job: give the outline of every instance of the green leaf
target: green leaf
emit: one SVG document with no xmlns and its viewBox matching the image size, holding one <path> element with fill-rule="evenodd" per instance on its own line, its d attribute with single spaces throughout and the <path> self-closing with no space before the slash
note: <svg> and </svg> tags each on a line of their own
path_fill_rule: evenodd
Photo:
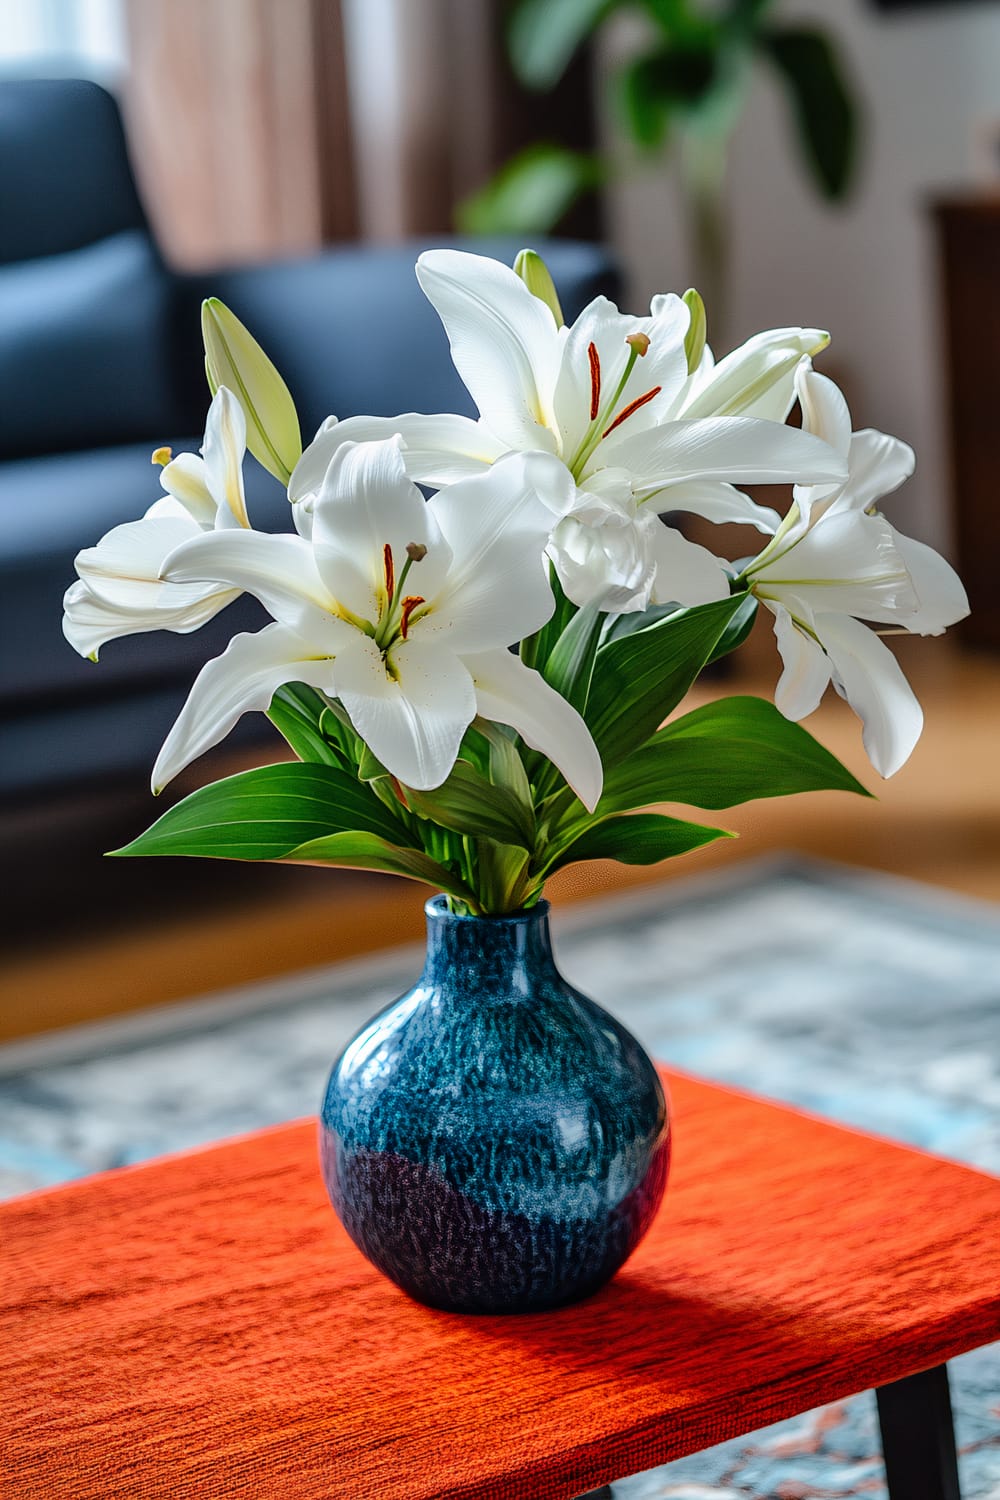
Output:
<svg viewBox="0 0 1000 1500">
<path fill-rule="evenodd" d="M 555 607 L 552 615 L 539 631 L 522 641 L 520 651 L 521 660 L 528 666 L 543 672 L 549 657 L 565 630 L 577 612 L 577 608 L 566 596 L 559 581 L 554 565 L 549 561 L 549 580 L 555 602 Z"/>
<path fill-rule="evenodd" d="M 755 595 L 748 593 L 743 595 L 741 604 L 726 626 L 709 656 L 706 665 L 710 665 L 740 647 L 748 637 L 755 621 L 758 610 L 758 602 Z"/>
<path fill-rule="evenodd" d="M 325 737 L 319 726 L 323 715 L 327 708 L 326 700 L 314 689 L 301 683 L 292 683 L 283 686 L 276 691 L 268 710 L 268 717 L 301 761 L 328 764 L 342 764 L 343 756 L 338 746 Z"/>
<path fill-rule="evenodd" d="M 612 859 L 625 864 L 647 865 L 680 855 L 722 838 L 734 837 L 727 831 L 691 823 L 660 814 L 639 813 L 628 816 L 612 817 L 586 828 L 559 853 L 546 873 L 570 863 L 593 859 Z"/>
<path fill-rule="evenodd" d="M 518 737 L 512 729 L 489 720 L 478 718 L 472 726 L 472 731 L 480 735 L 488 746 L 486 772 L 492 785 L 507 788 L 523 803 L 531 807 L 532 795 L 526 771 L 517 747 Z"/>
<path fill-rule="evenodd" d="M 576 51 L 599 27 L 605 18 L 616 6 L 617 0 L 522 0 L 512 14 L 508 35 L 508 50 L 515 73 L 524 85 L 540 91 L 548 90 L 559 80 Z"/>
<path fill-rule="evenodd" d="M 530 855 L 525 848 L 495 842 L 489 839 L 481 838 L 476 841 L 478 871 L 478 893 L 486 910 L 493 914 L 515 911 L 522 908 L 533 890 L 533 883 L 528 874 Z"/>
<path fill-rule="evenodd" d="M 419 791 L 406 787 L 406 794 L 409 807 L 419 815 L 461 834 L 470 834 L 529 849 L 533 847 L 535 835 L 534 816 L 530 803 L 524 803 L 508 788 L 492 784 L 477 773 L 467 762 L 457 761 L 446 782 L 432 791 Z"/>
<path fill-rule="evenodd" d="M 716 85 L 718 59 L 715 47 L 708 44 L 699 46 L 662 46 L 629 62 L 620 73 L 621 96 L 626 123 L 636 143 L 647 149 L 658 149 L 664 142 L 673 116 L 689 114 L 706 99 Z"/>
<path fill-rule="evenodd" d="M 552 649 L 542 672 L 544 679 L 581 714 L 587 703 L 594 665 L 606 618 L 594 605 L 588 605 L 578 611 L 569 622 Z"/>
<path fill-rule="evenodd" d="M 254 860 L 282 859 L 298 846 L 328 834 L 359 831 L 407 846 L 413 841 L 404 825 L 351 773 L 330 765 L 292 762 L 246 771 L 196 791 L 163 815 L 150 829 L 114 854 L 119 856 L 176 855 Z"/>
<path fill-rule="evenodd" d="M 463 233 L 526 237 L 550 232 L 579 197 L 599 185 L 604 176 L 604 168 L 599 157 L 550 143 L 537 143 L 529 146 L 509 160 L 485 186 L 458 205 L 455 211 L 456 224 Z"/>
<path fill-rule="evenodd" d="M 480 910 L 475 895 L 457 875 L 419 850 L 399 847 L 371 833 L 346 831 L 320 837 L 297 846 L 281 856 L 281 862 L 359 868 L 397 875 L 416 880 L 456 897 L 468 904 L 473 911 Z"/>
<path fill-rule="evenodd" d="M 649 738 L 688 691 L 711 655 L 728 623 L 743 605 L 743 593 L 720 601 L 676 611 L 646 628 L 607 641 L 597 652 L 585 718 L 597 745 L 606 771 Z"/>
<path fill-rule="evenodd" d="M 804 160 L 822 194 L 831 199 L 842 198 L 848 190 L 854 165 L 859 125 L 859 112 L 850 83 L 828 35 L 808 28 L 769 28 L 758 33 L 758 44 L 774 64 L 786 88 L 798 132 L 799 144 Z"/>
<path fill-rule="evenodd" d="M 727 808 L 748 801 L 810 791 L 841 790 L 868 796 L 867 790 L 842 763 L 804 729 L 786 720 L 772 704 L 759 698 L 738 696 L 712 702 L 670 723 L 608 773 L 596 815 L 624 812 L 662 802 L 678 802 L 711 809 Z"/>
</svg>

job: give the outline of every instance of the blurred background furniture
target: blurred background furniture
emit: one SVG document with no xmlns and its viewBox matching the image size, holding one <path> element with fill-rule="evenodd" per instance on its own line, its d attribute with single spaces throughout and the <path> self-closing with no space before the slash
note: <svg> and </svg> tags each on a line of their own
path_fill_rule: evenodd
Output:
<svg viewBox="0 0 1000 1500">
<path fill-rule="evenodd" d="M 971 614 L 959 627 L 963 641 L 982 647 L 1000 649 L 1000 596 L 996 581 L 996 559 L 1000 551 L 1000 510 L 997 503 L 997 450 L 1000 427 L 997 414 L 997 364 L 1000 357 L 1000 194 L 943 197 L 933 205 L 941 269 L 942 332 L 946 365 L 951 470 L 952 520 L 956 541 L 956 563 L 969 595 Z"/>
<path fill-rule="evenodd" d="M 116 524 L 138 518 L 162 491 L 149 454 L 164 442 L 179 450 L 198 448 L 208 401 L 200 343 L 199 303 L 207 295 L 219 296 L 249 326 L 280 367 L 297 401 L 305 442 L 326 415 L 473 409 L 450 361 L 445 333 L 412 274 L 422 242 L 332 249 L 306 259 L 188 274 L 172 273 L 160 253 L 136 190 L 117 106 L 109 92 L 82 80 L 10 80 L 0 83 L 0 624 L 7 647 L 0 682 L 3 746 L 0 756 L 0 795 L 22 797 L 104 776 L 144 778 L 199 666 L 222 650 L 236 628 L 257 628 L 266 617 L 248 598 L 194 635 L 159 633 L 112 642 L 102 652 L 100 673 L 74 653 L 60 634 L 61 596 L 73 577 L 73 556 Z M 567 241 L 541 244 L 570 317 L 599 291 L 616 294 L 615 264 L 601 247 Z M 288 503 L 276 482 L 249 459 L 246 473 L 250 514 L 263 529 L 290 529 Z M 507 240 L 451 241 L 510 261 L 521 246 Z M 271 732 L 261 716 L 249 716 L 243 739 Z"/>
</svg>

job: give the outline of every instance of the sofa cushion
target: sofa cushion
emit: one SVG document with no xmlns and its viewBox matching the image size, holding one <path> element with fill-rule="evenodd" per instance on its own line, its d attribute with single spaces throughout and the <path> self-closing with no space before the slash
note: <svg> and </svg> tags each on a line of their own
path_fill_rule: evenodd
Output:
<svg viewBox="0 0 1000 1500">
<path fill-rule="evenodd" d="M 0 628 L 4 642 L 0 673 L 0 702 L 6 712 L 14 705 L 57 703 L 72 695 L 110 697 L 122 691 L 165 681 L 190 682 L 201 663 L 222 650 L 237 629 L 258 629 L 267 619 L 254 601 L 243 597 L 200 631 L 186 635 L 161 631 L 110 642 L 102 650 L 99 666 L 80 658 L 61 634 L 62 596 L 75 577 L 73 559 L 81 548 L 94 545 L 110 527 L 139 517 L 163 492 L 150 460 L 151 443 L 0 464 Z M 265 530 L 290 529 L 290 508 L 281 487 L 250 458 L 245 467 L 248 506 L 253 523 Z M 198 449 L 198 438 L 175 441 L 174 452 Z"/>
<path fill-rule="evenodd" d="M 0 80 L 0 264 L 64 253 L 125 230 L 145 227 L 145 219 L 132 176 L 118 106 L 110 93 L 91 81 L 76 79 L 7 78 Z"/>
<path fill-rule="evenodd" d="M 0 457 L 13 457 L 142 438 L 175 423 L 172 317 L 173 287 L 146 232 L 134 229 L 65 254 L 0 266 Z"/>
</svg>

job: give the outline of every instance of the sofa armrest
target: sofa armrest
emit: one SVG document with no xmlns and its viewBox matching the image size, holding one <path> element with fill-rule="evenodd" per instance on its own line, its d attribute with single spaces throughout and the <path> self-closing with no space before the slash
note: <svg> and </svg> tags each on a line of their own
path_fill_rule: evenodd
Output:
<svg viewBox="0 0 1000 1500">
<path fill-rule="evenodd" d="M 196 330 L 195 302 L 216 295 L 245 322 L 284 376 L 296 401 L 306 442 L 326 415 L 392 415 L 409 410 L 475 413 L 468 395 L 453 368 L 443 327 L 415 281 L 414 264 L 422 248 L 443 243 L 511 262 L 520 246 L 512 240 L 455 239 L 410 241 L 400 245 L 332 248 L 311 258 L 199 273 L 183 279 L 191 307 L 185 316 Z M 606 248 L 579 242 L 549 240 L 536 245 L 550 267 L 568 319 L 572 319 L 598 293 L 617 296 L 619 279 L 616 264 Z"/>
</svg>

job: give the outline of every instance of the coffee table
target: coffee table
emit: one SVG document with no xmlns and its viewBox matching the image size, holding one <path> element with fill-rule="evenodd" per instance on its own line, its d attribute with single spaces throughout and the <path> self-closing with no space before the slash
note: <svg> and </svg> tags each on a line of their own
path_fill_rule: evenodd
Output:
<svg viewBox="0 0 1000 1500">
<path fill-rule="evenodd" d="M 315 1124 L 309 1120 L 14 1200 L 0 1208 L 0 1418 L 6 1446 L 6 1500 L 259 1497 L 288 1500 L 561 1500 L 862 1389 L 877 1388 L 888 1479 L 893 1500 L 949 1500 L 958 1494 L 945 1361 L 1000 1336 L 1000 1180 L 677 1073 L 665 1074 L 675 1106 L 677 1156 L 665 1204 L 650 1234 L 617 1278 L 594 1298 L 569 1310 L 520 1318 L 457 1317 L 415 1305 L 369 1266 L 347 1239 L 326 1203 L 315 1162 Z"/>
</svg>

